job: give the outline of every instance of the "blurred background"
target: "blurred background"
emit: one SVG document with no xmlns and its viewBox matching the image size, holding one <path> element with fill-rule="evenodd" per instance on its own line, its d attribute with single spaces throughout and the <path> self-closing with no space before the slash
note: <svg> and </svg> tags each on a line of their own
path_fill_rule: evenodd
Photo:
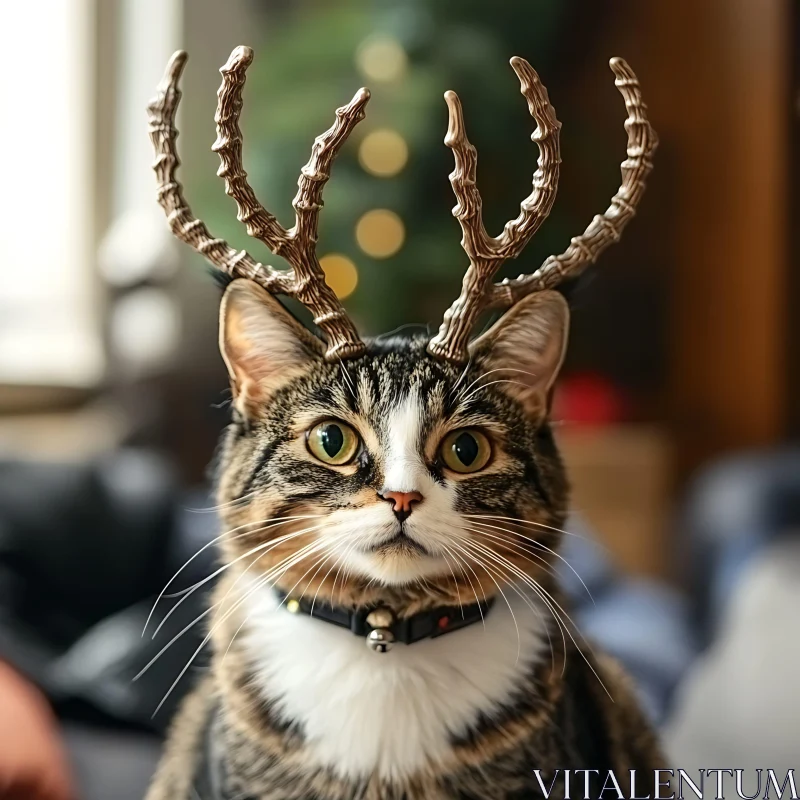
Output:
<svg viewBox="0 0 800 800">
<path fill-rule="evenodd" d="M 0 477 L 0 544 L 10 629 L 23 619 L 26 657 L 13 634 L 0 652 L 44 689 L 60 711 L 73 690 L 53 689 L 53 667 L 89 629 L 163 586 L 169 547 L 150 536 L 162 527 L 173 536 L 182 491 L 204 492 L 216 439 L 228 416 L 226 375 L 216 347 L 219 294 L 201 258 L 172 239 L 156 200 L 144 111 L 171 52 L 181 47 L 190 53 L 179 120 L 182 179 L 190 205 L 214 233 L 268 263 L 281 264 L 246 235 L 216 173 L 214 114 L 220 67 L 238 43 L 254 47 L 242 114 L 245 166 L 260 200 L 288 226 L 296 179 L 316 137 L 361 84 L 373 90 L 368 112 L 335 163 L 321 218 L 319 250 L 328 279 L 365 333 L 378 334 L 412 322 L 434 328 L 457 293 L 466 264 L 448 179 L 453 156 L 444 145 L 446 88 L 462 96 L 471 141 L 476 145 L 487 229 L 497 232 L 529 191 L 537 153 L 529 138 L 533 126 L 507 59 L 522 54 L 538 69 L 563 126 L 561 190 L 549 220 L 507 274 L 533 271 L 547 255 L 562 251 L 614 194 L 625 149 L 625 111 L 606 62 L 621 54 L 637 72 L 661 144 L 640 212 L 623 237 L 571 291 L 572 339 L 554 410 L 560 442 L 574 481 L 576 521 L 594 536 L 609 586 L 650 592 L 638 624 L 624 616 L 642 595 L 598 628 L 644 661 L 677 663 L 654 706 L 678 752 L 722 757 L 739 732 L 741 752 L 756 757 L 744 732 L 767 722 L 747 716 L 764 698 L 757 686 L 780 684 L 776 708 L 786 715 L 800 704 L 792 679 L 767 672 L 768 630 L 797 630 L 793 534 L 800 530 L 800 460 L 790 444 L 800 431 L 800 316 L 800 251 L 793 235 L 799 209 L 800 10 L 791 0 L 593 0 L 504 0 L 335 0 L 42 0 L 14 6 L 0 52 L 6 77 L 1 130 L 6 185 L 0 222 L 0 455 L 5 461 Z M 54 512 L 37 523 L 50 549 L 77 497 L 106 497 L 109 517 L 79 513 L 75 530 L 117 528 L 116 492 L 121 494 L 129 536 L 69 551 L 82 588 L 63 583 L 59 603 L 82 593 L 76 620 L 54 628 L 47 609 L 31 610 L 24 582 L 46 580 L 34 546 L 19 554 L 19 530 L 32 530 L 20 497 Z M 762 658 L 724 679 L 712 668 L 734 663 L 722 632 L 736 633 L 734 605 L 752 584 Z M 709 686 L 747 702 L 738 725 L 712 731 L 708 713 L 686 711 Z M 135 552 L 141 571 L 112 577 L 111 560 Z M 757 594 L 776 584 L 771 568 L 780 571 L 787 588 L 779 599 Z M 97 604 L 98 580 L 114 598 Z M 35 650 L 45 628 L 50 650 Z M 152 707 L 136 724 L 147 730 Z M 164 507 L 164 520 L 147 514 Z"/>
</svg>

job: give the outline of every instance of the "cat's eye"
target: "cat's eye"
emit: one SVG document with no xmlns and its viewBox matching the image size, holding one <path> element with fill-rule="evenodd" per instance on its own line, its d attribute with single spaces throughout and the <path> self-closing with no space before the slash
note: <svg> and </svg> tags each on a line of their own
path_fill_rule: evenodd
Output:
<svg viewBox="0 0 800 800">
<path fill-rule="evenodd" d="M 485 468 L 492 454 L 491 445 L 487 437 L 480 431 L 473 429 L 458 429 L 450 433 L 443 439 L 440 450 L 441 457 L 447 467 L 456 472 L 463 473 L 473 473 Z"/>
<path fill-rule="evenodd" d="M 307 433 L 307 445 L 310 452 L 318 459 L 327 464 L 338 466 L 346 464 L 352 460 L 359 447 L 359 437 L 351 427 L 344 423 L 339 421 L 328 420 L 317 424 Z"/>
</svg>

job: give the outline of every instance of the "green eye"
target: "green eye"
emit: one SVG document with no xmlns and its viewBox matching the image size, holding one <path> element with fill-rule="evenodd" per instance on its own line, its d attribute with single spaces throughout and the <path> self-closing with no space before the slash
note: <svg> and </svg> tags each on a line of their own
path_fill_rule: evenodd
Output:
<svg viewBox="0 0 800 800">
<path fill-rule="evenodd" d="M 459 429 L 448 434 L 443 440 L 440 451 L 442 459 L 447 467 L 456 472 L 463 473 L 473 473 L 482 469 L 487 465 L 492 453 L 490 442 L 486 436 L 478 430 L 470 429 Z"/>
<path fill-rule="evenodd" d="M 338 466 L 348 463 L 357 452 L 359 444 L 359 437 L 351 427 L 342 422 L 334 421 L 327 421 L 316 424 L 307 434 L 307 445 L 309 450 L 316 458 L 325 463 Z"/>
</svg>

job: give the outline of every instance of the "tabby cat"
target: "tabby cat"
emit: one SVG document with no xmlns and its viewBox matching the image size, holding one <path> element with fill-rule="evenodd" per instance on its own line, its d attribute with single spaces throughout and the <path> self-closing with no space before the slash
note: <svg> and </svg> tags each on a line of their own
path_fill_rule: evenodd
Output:
<svg viewBox="0 0 800 800">
<path fill-rule="evenodd" d="M 539 285 L 514 297 L 512 307 L 488 331 L 468 342 L 461 321 L 478 312 L 492 288 L 481 246 L 521 247 L 549 210 L 552 198 L 543 196 L 558 166 L 557 129 L 546 94 L 526 62 L 513 64 L 538 123 L 544 158 L 520 217 L 489 245 L 464 240 L 471 262 L 464 292 L 433 341 L 423 333 L 361 341 L 347 328 L 341 307 L 325 292 L 313 259 L 294 258 L 293 285 L 216 240 L 190 214 L 174 176 L 176 84 L 185 56 L 177 56 L 150 110 L 162 201 L 174 230 L 232 276 L 221 305 L 220 346 L 233 388 L 233 419 L 221 443 L 217 492 L 224 527 L 219 546 L 225 569 L 216 588 L 209 628 L 213 668 L 190 695 L 177 716 L 148 799 L 358 800 L 507 800 L 565 796 L 564 769 L 592 769 L 591 797 L 600 794 L 599 776 L 613 770 L 624 789 L 630 770 L 639 770 L 638 792 L 652 791 L 653 771 L 664 766 L 655 740 L 618 665 L 588 647 L 572 625 L 554 574 L 568 507 L 568 483 L 548 419 L 552 390 L 566 349 L 569 314 L 563 295 Z M 239 47 L 223 70 L 217 142 L 228 187 L 250 229 L 283 254 L 312 253 L 319 194 L 355 103 L 337 112 L 337 124 L 317 141 L 295 202 L 299 223 L 287 232 L 257 204 L 240 167 L 241 136 L 236 123 L 248 50 Z M 640 192 L 654 141 L 636 153 L 630 126 L 628 176 L 605 219 L 614 239 Z M 313 310 L 325 339 L 305 327 L 272 295 L 277 291 L 297 296 Z M 457 102 L 451 96 L 449 143 L 458 157 L 469 153 Z M 462 209 L 469 205 L 468 164 L 452 178 Z M 582 243 L 584 263 L 606 245 L 589 228 Z M 304 269 L 320 295 L 302 298 Z M 628 106 L 632 117 L 642 114 L 641 100 Z M 475 220 L 461 213 L 465 233 Z M 639 92 L 629 77 L 624 89 Z"/>
</svg>

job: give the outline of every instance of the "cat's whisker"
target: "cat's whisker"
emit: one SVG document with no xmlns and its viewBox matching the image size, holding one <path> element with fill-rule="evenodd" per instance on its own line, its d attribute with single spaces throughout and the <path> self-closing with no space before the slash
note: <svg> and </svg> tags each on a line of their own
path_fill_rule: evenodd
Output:
<svg viewBox="0 0 800 800">
<path fill-rule="evenodd" d="M 486 548 L 474 548 L 475 543 L 468 540 L 464 543 L 472 550 L 471 557 L 475 559 L 487 573 L 492 573 L 490 566 L 480 554 L 487 555 L 495 562 L 495 571 L 499 573 L 502 580 L 521 594 L 516 584 L 519 576 L 513 581 L 511 576 L 515 575 L 514 571 L 509 572 L 508 566 L 514 567 L 510 562 L 496 556 L 494 552 Z M 539 585 L 534 581 L 529 580 L 522 572 L 524 582 L 544 603 L 557 625 L 561 636 L 565 654 L 567 647 L 563 621 L 541 594 Z M 552 642 L 549 632 L 549 628 L 541 614 L 534 609 L 541 620 L 547 634 L 550 645 L 552 663 L 555 664 Z"/>
<path fill-rule="evenodd" d="M 494 569 L 495 574 L 499 575 L 501 579 L 513 589 L 540 620 L 547 639 L 551 655 L 551 664 L 555 665 L 555 658 L 553 645 L 550 631 L 550 627 L 546 622 L 541 610 L 532 601 L 526 594 L 517 587 L 515 582 L 510 579 L 506 572 L 496 567 L 493 568 L 488 564 L 480 559 L 475 559 L 481 564 L 481 568 L 488 573 Z M 560 629 L 560 620 L 557 621 Z"/>
<path fill-rule="evenodd" d="M 331 566 L 327 573 L 319 584 L 312 600 L 310 611 L 310 615 L 313 616 L 314 607 L 320 590 L 327 580 L 333 570 L 341 563 L 343 558 L 345 558 L 349 550 L 345 550 L 345 553 L 341 553 Z M 328 558 L 336 554 L 335 552 L 331 552 Z M 318 569 L 314 576 L 312 576 L 312 580 L 320 570 Z M 324 563 L 320 566 L 324 566 Z"/>
<path fill-rule="evenodd" d="M 539 619 L 548 641 L 548 645 L 551 655 L 551 665 L 554 669 L 556 664 L 555 653 L 550 627 L 542 611 L 527 594 L 516 586 L 516 581 L 512 580 L 506 572 L 499 568 L 496 569 L 504 580 L 508 581 L 514 587 L 518 594 Z M 545 605 L 551 616 L 555 619 L 557 628 L 562 638 L 562 646 L 566 648 L 566 639 L 562 630 L 563 624 L 559 617 L 553 615 L 552 610 Z M 534 596 L 541 600 L 535 592 Z"/>
<path fill-rule="evenodd" d="M 310 571 L 319 563 L 317 570 L 312 578 L 313 579 L 327 560 L 331 557 L 332 553 L 325 554 L 312 565 L 289 591 L 284 599 L 279 603 L 278 608 L 282 607 L 286 600 L 292 593 L 296 587 Z M 248 621 L 252 612 L 247 612 L 242 621 L 233 635 L 222 657 L 220 664 L 223 664 L 239 633 Z M 313 616 L 313 603 L 310 615 Z"/>
<path fill-rule="evenodd" d="M 331 550 L 332 545 L 335 544 L 335 540 L 333 541 L 324 543 L 323 551 L 323 555 L 320 560 L 313 563 L 293 585 L 285 594 L 284 598 L 280 602 L 277 608 L 283 607 L 287 600 L 294 592 L 297 587 L 314 567 L 321 561 L 323 565 L 333 554 Z M 272 581 L 274 586 L 276 581 Z"/>
<path fill-rule="evenodd" d="M 464 573 L 465 576 L 473 592 L 479 611 L 484 631 L 486 627 L 484 613 L 482 608 L 476 591 L 471 579 L 468 574 L 464 569 L 465 566 L 470 567 L 447 547 L 442 545 L 443 549 L 447 552 Z M 484 597 L 484 602 L 488 602 L 485 593 L 482 588 L 482 590 Z M 478 579 L 477 574 L 472 570 L 477 581 Z M 462 618 L 463 616 L 463 605 L 462 607 Z"/>
<path fill-rule="evenodd" d="M 451 388 L 448 393 L 448 395 L 454 394 L 460 384 L 467 374 L 472 364 L 472 359 L 470 358 L 467 363 L 456 382 Z"/>
<path fill-rule="evenodd" d="M 565 616 L 577 631 L 577 626 L 566 611 L 557 603 L 550 593 L 541 586 L 537 581 L 518 566 L 499 553 L 487 546 L 473 540 L 466 540 L 469 544 L 477 548 L 488 555 L 494 560 L 501 562 L 509 568 L 520 578 L 533 588 L 535 584 L 536 591 L 545 594 Z"/>
<path fill-rule="evenodd" d="M 585 638 L 577 625 L 570 616 L 548 591 L 515 565 L 497 553 L 474 542 L 466 542 L 472 546 L 478 547 L 487 556 L 504 564 L 509 570 L 538 594 L 549 607 L 554 606 L 566 619 L 570 624 L 564 627 L 564 629 L 581 655 L 585 662 L 611 700 L 614 700 L 597 672 L 582 650 L 572 633 L 574 629 L 591 651 L 591 646 Z M 552 613 L 557 616 L 555 611 L 551 609 Z"/>
<path fill-rule="evenodd" d="M 524 525 L 528 525 L 555 532 L 565 535 L 575 537 L 594 544 L 602 545 L 592 538 L 585 535 L 569 531 L 542 523 L 526 519 L 497 515 L 475 514 L 463 514 L 464 517 L 476 519 L 488 519 L 502 521 L 508 521 Z"/>
<path fill-rule="evenodd" d="M 252 548 L 232 561 L 226 562 L 209 575 L 194 584 L 181 593 L 182 597 L 167 612 L 152 634 L 151 639 L 155 639 L 160 630 L 169 619 L 188 598 L 204 585 L 212 581 L 222 573 L 238 562 L 260 550 L 265 549 L 269 550 L 281 543 L 290 539 L 308 532 L 308 530 L 302 530 L 272 540 Z M 263 531 L 265 529 L 258 529 L 240 535 L 249 535 Z"/>
<path fill-rule="evenodd" d="M 374 337 L 374 342 L 380 342 L 395 335 L 404 330 L 412 328 L 422 328 L 427 331 L 428 327 L 427 323 L 407 323 L 398 326 L 390 331 L 380 334 Z"/>
<path fill-rule="evenodd" d="M 341 562 L 344 554 L 340 553 L 339 557 L 334 562 L 323 578 L 319 583 L 312 599 L 310 610 L 310 616 L 313 616 L 315 605 L 321 588 L 327 581 L 331 573 Z"/>
<path fill-rule="evenodd" d="M 217 629 L 256 591 L 268 582 L 269 578 L 265 576 L 260 580 L 241 598 L 217 620 L 203 640 L 191 656 L 161 700 L 153 713 L 153 717 L 159 711 L 199 654 L 210 640 Z M 292 556 L 286 559 L 293 563 L 284 567 L 280 565 L 284 572 L 299 561 L 312 553 L 304 552 L 310 548 L 317 548 L 313 552 L 325 547 L 326 543 L 314 542 L 302 549 Z M 276 566 L 269 574 L 280 568 Z"/>
<path fill-rule="evenodd" d="M 230 588 L 225 596 L 210 606 L 185 627 L 160 649 L 158 653 L 134 676 L 133 681 L 137 680 L 149 670 L 155 662 L 189 630 L 199 622 L 215 608 L 223 603 L 230 592 Z M 305 547 L 310 547 L 310 544 Z"/>
<path fill-rule="evenodd" d="M 235 534 L 243 529 L 258 526 L 272 527 L 290 521 L 296 521 L 302 519 L 309 519 L 320 518 L 325 515 L 296 515 L 245 523 L 228 530 L 206 543 L 185 562 L 174 574 L 165 585 L 156 599 L 149 613 L 142 631 L 143 636 L 160 601 L 165 595 L 166 591 L 184 569 L 207 549 L 226 537 Z M 246 531 L 230 538 L 237 538 L 259 532 L 259 529 Z"/>
<path fill-rule="evenodd" d="M 462 619 L 466 618 L 463 605 L 461 598 L 457 580 L 452 566 L 446 556 L 443 556 L 446 563 L 450 571 L 453 581 L 459 605 L 461 611 Z M 482 617 L 482 611 L 481 614 Z"/>
<path fill-rule="evenodd" d="M 475 535 L 490 539 L 511 548 L 520 553 L 522 558 L 530 563 L 538 563 L 539 567 L 553 577 L 557 577 L 555 573 L 550 564 L 544 557 L 537 554 L 531 545 L 523 544 L 516 540 L 516 535 L 510 532 L 505 536 L 495 533 L 490 533 L 484 530 L 467 526 L 465 530 Z"/>
<path fill-rule="evenodd" d="M 183 628 L 152 657 L 148 662 L 131 680 L 135 682 L 141 678 L 156 662 L 162 655 L 184 635 L 214 610 L 218 604 L 216 603 L 211 605 Z"/>
<path fill-rule="evenodd" d="M 292 561 L 293 558 L 314 548 L 325 544 L 321 539 L 315 539 L 294 553 L 291 553 L 268 570 L 266 574 L 268 579 L 285 564 L 289 562 L 285 569 L 291 568 L 294 564 Z M 272 548 L 270 548 L 249 563 L 244 570 L 241 571 L 226 592 L 221 601 L 223 604 L 229 595 L 234 591 L 239 583 L 249 572 Z M 322 524 L 298 531 L 295 535 L 291 535 L 290 538 L 318 531 L 329 526 L 327 522 Z"/>
<path fill-rule="evenodd" d="M 167 613 L 156 628 L 151 637 L 153 640 L 174 612 L 196 591 L 202 586 L 208 583 L 235 564 L 259 551 L 264 550 L 268 552 L 276 546 L 284 542 L 324 527 L 324 522 L 322 525 L 314 526 L 277 537 L 250 549 L 235 559 L 227 562 L 212 573 L 192 586 L 184 595 Z M 276 525 L 270 525 L 239 535 L 250 535 L 258 533 Z"/>
<path fill-rule="evenodd" d="M 339 363 L 340 369 L 342 376 L 350 391 L 353 398 L 357 396 L 356 388 L 352 381 L 351 377 L 344 363 L 340 361 Z"/>
<path fill-rule="evenodd" d="M 462 404 L 466 404 L 470 402 L 473 397 L 479 392 L 493 385 L 504 383 L 511 383 L 522 386 L 527 386 L 523 382 L 512 379 L 498 379 L 478 387 L 471 392 L 468 396 L 464 397 L 461 401 Z"/>
<path fill-rule="evenodd" d="M 561 554 L 538 541 L 503 527 L 481 522 L 473 522 L 473 524 L 480 526 L 502 531 L 513 537 L 518 536 L 530 542 L 539 548 L 549 553 L 566 565 L 570 569 L 580 582 L 593 604 L 596 604 L 591 592 L 583 579 L 570 563 Z"/>
<path fill-rule="evenodd" d="M 536 379 L 537 377 L 535 374 L 525 370 L 509 367 L 500 367 L 492 369 L 479 376 L 461 392 L 460 399 L 471 390 L 470 389 L 485 378 L 494 373 L 501 372 L 515 372 L 527 375 Z"/>
<path fill-rule="evenodd" d="M 516 662 L 517 664 L 521 655 L 521 636 L 517 620 L 510 602 L 503 591 L 501 587 L 490 572 L 486 571 L 490 578 L 494 583 L 507 605 L 513 620 L 517 634 L 518 645 L 517 648 L 517 657 Z M 450 542 L 467 555 L 469 555 L 469 553 L 461 547 L 461 544 L 454 542 Z"/>
<path fill-rule="evenodd" d="M 340 562 L 338 566 L 331 591 L 331 605 L 335 604 L 333 598 L 337 582 L 341 576 L 342 580 L 340 585 L 339 598 L 340 602 L 346 579 L 350 576 L 350 567 L 347 560 L 350 554 L 356 547 L 356 542 L 354 541 L 346 546 Z M 344 568 L 344 574 L 342 574 L 342 568 Z"/>
<path fill-rule="evenodd" d="M 231 508 L 243 503 L 257 494 L 256 490 L 226 502 L 208 507 L 199 508 L 184 507 L 184 510 L 191 513 L 212 513 Z"/>
</svg>

